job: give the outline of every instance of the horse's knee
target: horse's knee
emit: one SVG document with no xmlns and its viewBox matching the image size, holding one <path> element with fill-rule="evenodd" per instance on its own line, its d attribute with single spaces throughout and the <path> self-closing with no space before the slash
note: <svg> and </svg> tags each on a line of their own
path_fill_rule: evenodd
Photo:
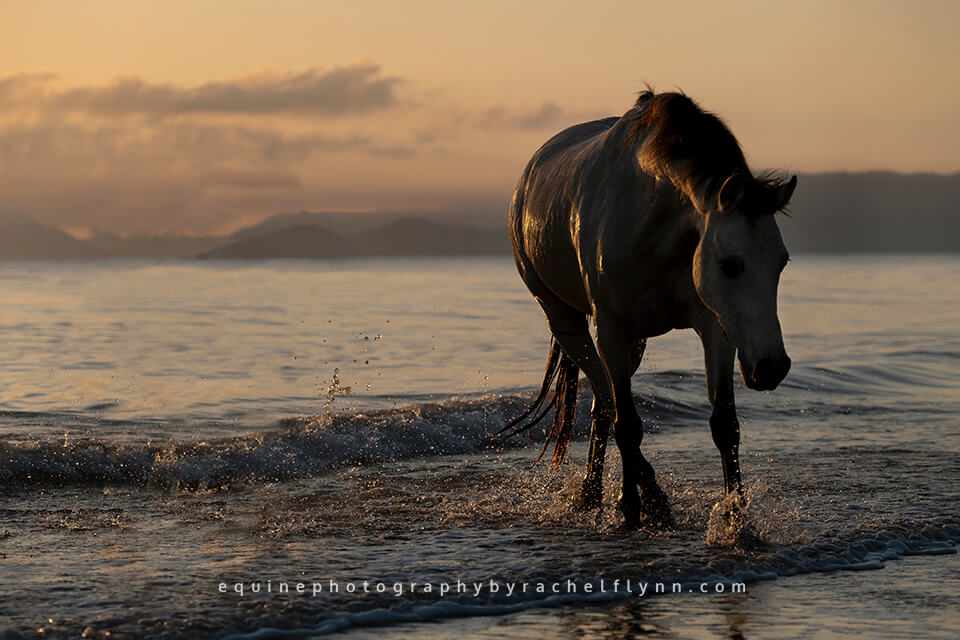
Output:
<svg viewBox="0 0 960 640">
<path fill-rule="evenodd" d="M 718 405 L 714 410 L 711 416 L 710 421 L 711 432 L 715 445 L 722 451 L 730 449 L 739 445 L 740 435 L 740 428 L 735 408 L 731 405 Z"/>
<path fill-rule="evenodd" d="M 614 438 L 622 455 L 639 451 L 643 437 L 643 428 L 642 421 L 639 417 L 623 419 L 618 417 L 613 423 Z"/>
</svg>

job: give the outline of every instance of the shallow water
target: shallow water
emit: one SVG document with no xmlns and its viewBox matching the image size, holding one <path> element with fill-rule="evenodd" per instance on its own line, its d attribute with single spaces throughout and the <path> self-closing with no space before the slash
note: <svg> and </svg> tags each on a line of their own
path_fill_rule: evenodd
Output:
<svg viewBox="0 0 960 640">
<path fill-rule="evenodd" d="M 788 638 L 842 638 L 861 637 L 896 640 L 912 637 L 952 639 L 957 636 L 956 594 L 960 589 L 960 561 L 956 555 L 944 557 L 910 557 L 888 565 L 883 572 L 814 572 L 783 580 L 758 582 L 744 595 L 702 595 L 698 593 L 652 598 L 626 597 L 614 604 L 526 610 L 504 615 L 468 617 L 446 621 L 442 635 L 434 623 L 409 623 L 395 629 L 394 637 L 419 638 L 435 636 L 489 639 L 513 638 L 584 637 L 607 639 L 634 637 L 706 639 L 723 638 L 777 639 Z M 352 640 L 381 637 L 383 629 L 354 628 L 348 637 Z"/>
<path fill-rule="evenodd" d="M 781 319 L 794 370 L 773 394 L 737 389 L 743 432 L 743 464 L 750 497 L 747 531 L 732 538 L 710 514 L 721 493 L 720 461 L 709 436 L 702 364 L 696 335 L 682 331 L 652 341 L 633 387 L 648 431 L 643 444 L 674 507 L 677 529 L 620 534 L 614 502 L 620 463 L 611 445 L 604 506 L 598 517 L 566 508 L 585 456 L 586 406 L 581 409 L 571 465 L 559 471 L 533 464 L 540 447 L 522 441 L 492 448 L 488 436 L 522 408 L 541 375 L 549 341 L 542 316 L 507 259 L 265 262 L 0 263 L 0 483 L 0 626 L 43 636 L 205 635 L 256 637 L 349 630 L 357 634 L 538 636 L 575 631 L 608 635 L 792 637 L 841 635 L 955 637 L 960 631 L 958 584 L 945 573 L 960 536 L 960 414 L 959 259 L 950 257 L 798 258 L 790 264 L 781 283 Z M 745 594 L 597 594 L 600 579 L 684 585 L 745 583 Z M 392 591 L 395 584 L 453 584 L 485 582 L 479 595 Z M 503 593 L 506 583 L 567 584 L 577 593 Z M 383 594 L 346 593 L 364 580 L 387 587 Z M 288 594 L 249 592 L 269 582 L 293 587 Z M 314 581 L 342 590 L 311 595 Z"/>
</svg>

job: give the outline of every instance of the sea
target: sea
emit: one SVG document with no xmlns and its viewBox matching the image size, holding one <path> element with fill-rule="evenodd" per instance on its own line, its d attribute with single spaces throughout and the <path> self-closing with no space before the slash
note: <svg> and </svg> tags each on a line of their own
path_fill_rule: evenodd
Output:
<svg viewBox="0 0 960 640">
<path fill-rule="evenodd" d="M 672 504 L 676 527 L 624 531 L 616 505 L 620 461 L 613 443 L 608 449 L 604 505 L 593 513 L 569 507 L 585 463 L 590 393 L 585 381 L 569 461 L 558 469 L 537 461 L 544 432 L 503 440 L 494 434 L 526 407 L 540 384 L 550 342 L 545 320 L 508 257 L 247 261 L 0 261 L 0 638 L 312 638 L 337 633 L 350 638 L 623 638 L 958 638 L 960 625 L 960 256 L 795 256 L 782 277 L 778 307 L 793 370 L 775 392 L 755 392 L 736 382 L 748 507 L 736 527 L 723 517 L 721 460 L 710 438 L 702 352 L 695 333 L 682 330 L 651 340 L 632 387 L 645 428 L 643 448 Z"/>
</svg>

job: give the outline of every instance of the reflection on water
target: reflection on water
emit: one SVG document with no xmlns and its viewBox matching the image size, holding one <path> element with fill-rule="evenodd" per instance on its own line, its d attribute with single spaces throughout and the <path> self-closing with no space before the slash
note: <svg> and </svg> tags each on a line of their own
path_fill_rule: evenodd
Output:
<svg viewBox="0 0 960 640">
<path fill-rule="evenodd" d="M 394 630 L 397 637 L 420 638 L 468 637 L 485 640 L 513 638 L 578 637 L 612 640 L 631 638 L 708 640 L 779 640 L 783 638 L 819 638 L 838 639 L 860 637 L 895 640 L 911 637 L 954 639 L 960 629 L 960 614 L 956 606 L 960 583 L 960 557 L 953 555 L 935 559 L 919 557 L 904 559 L 880 573 L 815 573 L 784 580 L 751 584 L 744 595 L 706 595 L 694 594 L 645 598 L 626 598 L 618 604 L 525 611 L 516 614 L 449 621 L 441 626 L 434 623 L 402 625 Z M 383 630 L 357 629 L 346 635 L 351 640 L 362 640 L 383 636 Z"/>
<path fill-rule="evenodd" d="M 568 466 L 559 472 L 533 464 L 536 446 L 491 449 L 488 436 L 521 409 L 542 374 L 548 343 L 544 320 L 507 259 L 239 263 L 0 263 L 0 576 L 0 615 L 0 626 L 49 637 L 230 636 L 275 637 L 374 625 L 351 632 L 361 636 L 764 638 L 803 637 L 960 637 L 956 542 L 960 540 L 960 429 L 960 335 L 960 258 L 801 258 L 788 267 L 781 286 L 781 317 L 794 370 L 776 393 L 737 392 L 743 427 L 742 461 L 749 495 L 748 535 L 724 545 L 708 544 L 710 515 L 722 488 L 719 458 L 710 437 L 700 347 L 691 331 L 653 340 L 633 388 L 647 427 L 643 447 L 672 503 L 678 527 L 668 531 L 619 532 L 615 500 L 620 471 L 615 447 L 608 454 L 605 501 L 599 515 L 570 511 L 570 493 L 582 473 L 589 413 L 581 410 Z M 312 579 L 425 581 L 632 578 L 669 582 L 680 574 L 692 580 L 741 577 L 749 586 L 745 596 L 670 595 L 613 602 L 475 599 L 441 603 L 418 597 L 234 597 L 216 591 L 219 581 Z"/>
<path fill-rule="evenodd" d="M 78 436 L 139 431 L 154 438 L 196 437 L 198 420 L 206 423 L 206 436 L 262 428 L 284 415 L 310 415 L 322 410 L 335 375 L 353 394 L 335 400 L 332 409 L 387 408 L 421 400 L 531 387 L 538 384 L 549 343 L 544 318 L 507 258 L 233 262 L 0 262 L 0 362 L 0 410 L 26 413 L 5 428 L 62 437 L 65 419 L 73 416 Z M 824 385 L 884 385 L 886 393 L 901 395 L 921 385 L 924 402 L 949 400 L 956 389 L 954 373 L 960 354 L 956 300 L 960 298 L 960 259 L 942 257 L 798 257 L 786 269 L 781 286 L 781 316 L 787 347 L 797 366 L 822 373 Z M 703 368 L 697 338 L 688 330 L 651 341 L 641 372 L 673 370 L 695 373 Z M 84 418 L 102 420 L 92 431 Z M 42 416 L 59 415 L 56 426 Z"/>
</svg>

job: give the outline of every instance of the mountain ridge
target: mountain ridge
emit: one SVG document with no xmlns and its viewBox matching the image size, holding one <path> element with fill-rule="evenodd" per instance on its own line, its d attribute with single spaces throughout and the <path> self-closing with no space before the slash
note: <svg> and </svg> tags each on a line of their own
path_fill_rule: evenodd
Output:
<svg viewBox="0 0 960 640">
<path fill-rule="evenodd" d="M 79 239 L 59 229 L 19 216 L 0 216 L 0 259 L 43 259 L 229 256 L 228 246 L 250 258 L 291 257 L 323 258 L 383 255 L 485 255 L 508 254 L 505 195 L 502 209 L 474 215 L 451 211 L 308 212 L 278 213 L 226 236 L 190 236 L 170 234 L 124 237 L 108 232 L 98 232 L 88 239 Z M 802 174 L 787 216 L 777 218 L 786 244 L 792 253 L 960 253 L 960 173 L 944 174 L 870 171 Z M 417 231 L 411 220 L 422 220 Z M 390 225 L 406 220 L 399 228 Z"/>
<path fill-rule="evenodd" d="M 506 232 L 484 230 L 463 225 L 441 223 L 421 217 L 408 216 L 386 222 L 380 226 L 345 234 L 335 232 L 326 227 L 310 224 L 287 227 L 253 236 L 242 234 L 239 239 L 198 255 L 199 258 L 314 258 L 488 255 L 509 254 Z"/>
</svg>

